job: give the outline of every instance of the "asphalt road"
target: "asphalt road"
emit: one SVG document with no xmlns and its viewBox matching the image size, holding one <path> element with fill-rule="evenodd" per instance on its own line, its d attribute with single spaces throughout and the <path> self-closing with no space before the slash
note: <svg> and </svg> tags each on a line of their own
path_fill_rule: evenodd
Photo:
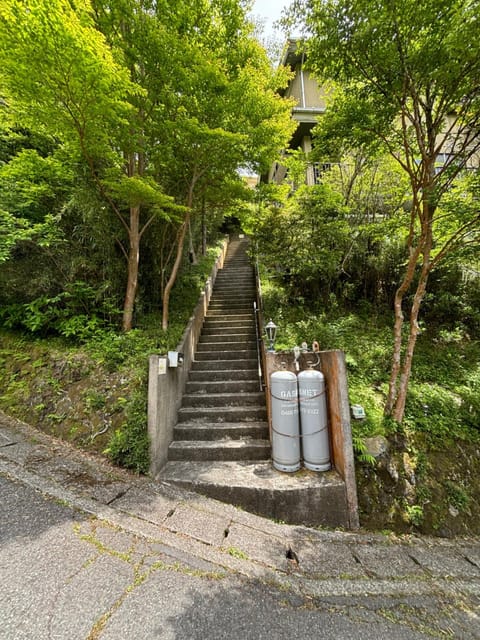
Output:
<svg viewBox="0 0 480 640">
<path fill-rule="evenodd" d="M 152 639 L 209 640 L 346 639 L 369 639 L 414 640 L 418 638 L 480 638 L 477 598 L 464 593 L 448 598 L 443 594 L 381 596 L 351 595 L 328 597 L 302 595 L 287 586 L 246 577 L 193 556 L 169 554 L 159 541 L 149 541 L 49 498 L 18 481 L 0 475 L 0 502 L 2 509 L 0 524 L 0 640 L 148 640 Z"/>
</svg>

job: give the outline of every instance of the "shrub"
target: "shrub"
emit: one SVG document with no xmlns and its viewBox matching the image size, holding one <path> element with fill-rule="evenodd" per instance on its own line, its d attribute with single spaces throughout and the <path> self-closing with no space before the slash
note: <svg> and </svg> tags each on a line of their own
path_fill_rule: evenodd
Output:
<svg viewBox="0 0 480 640">
<path fill-rule="evenodd" d="M 104 452 L 113 462 L 121 466 L 132 469 L 138 473 L 147 473 L 149 469 L 149 443 L 147 427 L 147 404 L 146 391 L 142 388 L 136 392 L 126 407 L 126 420 L 122 427 L 116 430 L 112 436 L 108 445 Z"/>
</svg>

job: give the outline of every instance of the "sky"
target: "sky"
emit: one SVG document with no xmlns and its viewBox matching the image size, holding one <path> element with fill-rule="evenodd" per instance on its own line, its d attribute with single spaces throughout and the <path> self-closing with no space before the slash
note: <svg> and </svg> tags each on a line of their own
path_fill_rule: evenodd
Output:
<svg viewBox="0 0 480 640">
<path fill-rule="evenodd" d="M 252 12 L 254 16 L 258 16 L 265 20 L 265 35 L 269 35 L 274 33 L 273 27 L 273 23 L 280 18 L 283 9 L 289 6 L 291 0 L 255 0 Z M 278 37 L 279 32 L 277 32 Z"/>
</svg>

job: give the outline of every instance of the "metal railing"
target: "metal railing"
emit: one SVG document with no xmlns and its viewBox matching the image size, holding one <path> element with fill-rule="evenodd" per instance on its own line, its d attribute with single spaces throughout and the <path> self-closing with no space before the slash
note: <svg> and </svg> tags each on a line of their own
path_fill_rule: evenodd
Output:
<svg viewBox="0 0 480 640">
<path fill-rule="evenodd" d="M 256 330 L 257 350 L 258 367 L 260 390 L 265 390 L 265 357 L 265 344 L 263 339 L 264 333 L 263 305 L 261 285 L 259 273 L 258 256 L 258 251 L 256 251 L 254 269 L 255 267 L 256 297 L 256 302 L 254 302 L 255 326 Z"/>
</svg>

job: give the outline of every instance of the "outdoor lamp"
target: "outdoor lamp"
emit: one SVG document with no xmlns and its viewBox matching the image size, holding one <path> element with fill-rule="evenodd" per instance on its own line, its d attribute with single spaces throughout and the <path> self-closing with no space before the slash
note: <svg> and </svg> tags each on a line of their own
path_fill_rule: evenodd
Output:
<svg viewBox="0 0 480 640">
<path fill-rule="evenodd" d="M 265 331 L 267 338 L 269 342 L 269 346 L 268 351 L 273 353 L 274 349 L 274 344 L 276 336 L 277 329 L 278 327 L 274 324 L 272 320 L 270 319 L 269 323 L 265 326 Z"/>
<path fill-rule="evenodd" d="M 301 353 L 301 349 L 299 346 L 295 346 L 293 349 L 294 357 L 295 368 L 298 372 L 300 370 L 299 359 Z"/>
</svg>

